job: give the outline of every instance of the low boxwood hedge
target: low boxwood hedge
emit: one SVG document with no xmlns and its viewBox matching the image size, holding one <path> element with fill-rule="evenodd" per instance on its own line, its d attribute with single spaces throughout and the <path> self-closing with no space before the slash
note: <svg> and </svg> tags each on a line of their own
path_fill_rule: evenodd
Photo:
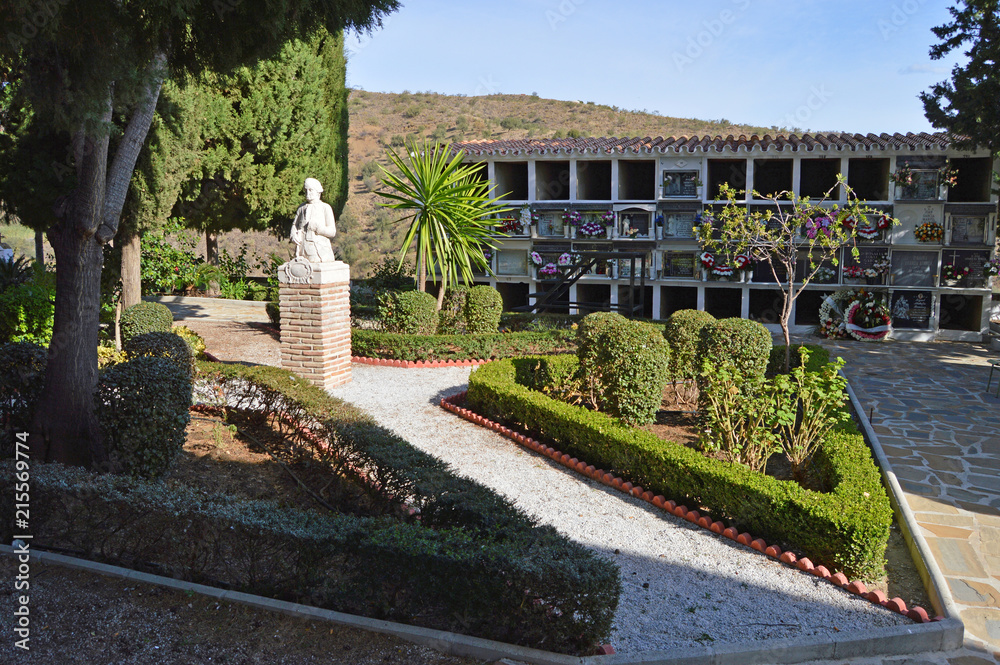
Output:
<svg viewBox="0 0 1000 665">
<path fill-rule="evenodd" d="M 364 357 L 411 361 L 436 359 L 447 360 L 493 359 L 536 354 L 546 354 L 575 351 L 575 330 L 552 330 L 541 332 L 489 333 L 458 335 L 412 335 L 354 328 L 351 335 L 352 355 Z"/>
<path fill-rule="evenodd" d="M 486 364 L 470 374 L 468 400 L 471 407 L 490 417 L 518 425 L 553 442 L 562 451 L 618 475 L 650 491 L 708 512 L 715 519 L 728 520 L 737 528 L 863 579 L 872 580 L 882 577 L 892 512 L 878 470 L 862 437 L 852 425 L 830 432 L 813 461 L 830 490 L 824 493 L 807 490 L 797 484 L 756 473 L 745 467 L 704 457 L 694 449 L 663 441 L 647 431 L 629 428 L 607 415 L 559 402 L 518 382 L 565 372 L 565 368 L 537 372 L 539 358 L 521 358 Z"/>
</svg>

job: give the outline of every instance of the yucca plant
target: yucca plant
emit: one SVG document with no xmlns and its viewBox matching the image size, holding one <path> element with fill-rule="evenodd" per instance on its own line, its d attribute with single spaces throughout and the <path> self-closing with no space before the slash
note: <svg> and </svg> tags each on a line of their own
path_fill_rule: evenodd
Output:
<svg viewBox="0 0 1000 665">
<path fill-rule="evenodd" d="M 477 177 L 477 166 L 462 164 L 463 152 L 453 154 L 449 145 L 436 143 L 432 145 L 411 143 L 402 156 L 390 149 L 387 156 L 399 174 L 382 167 L 382 183 L 389 189 L 377 193 L 386 200 L 379 205 L 408 213 L 402 220 L 411 222 L 400 252 L 400 267 L 410 247 L 416 245 L 416 282 L 418 291 L 426 291 L 427 275 L 440 272 L 441 282 L 437 306 L 440 310 L 445 288 L 459 284 L 459 279 L 466 284 L 473 282 L 473 268 L 489 271 L 489 265 L 483 253 L 485 249 L 494 249 L 494 216 L 509 211 L 499 205 L 499 197 L 493 197 L 493 188 L 484 180 Z"/>
<path fill-rule="evenodd" d="M 12 287 L 29 281 L 33 275 L 33 262 L 25 256 L 21 256 L 16 258 L 11 257 L 9 260 L 0 259 L 0 292 Z"/>
</svg>

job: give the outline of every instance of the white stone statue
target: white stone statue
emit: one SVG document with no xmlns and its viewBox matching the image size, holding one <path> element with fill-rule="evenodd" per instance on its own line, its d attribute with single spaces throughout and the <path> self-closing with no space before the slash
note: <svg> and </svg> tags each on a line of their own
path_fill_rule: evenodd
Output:
<svg viewBox="0 0 1000 665">
<path fill-rule="evenodd" d="M 302 257 L 311 263 L 321 263 L 334 262 L 335 258 L 330 239 L 336 235 L 335 217 L 331 206 L 319 199 L 323 189 L 319 181 L 311 177 L 305 179 L 304 186 L 307 201 L 298 208 L 291 232 L 291 239 L 296 245 L 296 257 Z"/>
</svg>

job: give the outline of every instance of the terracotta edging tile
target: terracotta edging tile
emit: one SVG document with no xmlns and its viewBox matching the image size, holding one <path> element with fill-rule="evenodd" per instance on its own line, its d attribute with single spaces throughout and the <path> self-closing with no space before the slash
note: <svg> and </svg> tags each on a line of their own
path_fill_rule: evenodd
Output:
<svg viewBox="0 0 1000 665">
<path fill-rule="evenodd" d="M 457 405 L 465 400 L 468 390 L 442 399 L 440 403 L 442 407 L 470 421 L 496 431 L 517 443 L 540 453 L 558 463 L 606 485 L 633 496 L 704 529 L 727 538 L 791 567 L 824 579 L 850 593 L 868 601 L 905 616 L 918 623 L 937 621 L 942 617 L 929 618 L 927 611 L 920 607 L 908 608 L 900 597 L 887 600 L 885 594 L 880 591 L 869 591 L 863 582 L 849 580 L 843 572 L 832 573 L 824 565 L 816 565 L 806 557 L 799 558 L 795 553 L 781 550 L 777 545 L 769 545 L 761 538 L 756 538 L 748 533 L 741 533 L 732 526 L 726 527 L 722 521 L 713 521 L 711 517 L 661 496 L 652 493 L 623 479 L 535 440 L 527 435 L 515 431 L 487 419 L 471 410 Z"/>
</svg>

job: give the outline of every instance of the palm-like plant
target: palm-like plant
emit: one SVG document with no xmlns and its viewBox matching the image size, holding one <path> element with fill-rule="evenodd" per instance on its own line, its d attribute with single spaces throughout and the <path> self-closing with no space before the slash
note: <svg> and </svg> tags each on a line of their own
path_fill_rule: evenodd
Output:
<svg viewBox="0 0 1000 665">
<path fill-rule="evenodd" d="M 381 205 L 409 213 L 402 219 L 411 221 L 401 249 L 400 266 L 414 241 L 417 261 L 416 278 L 418 290 L 425 291 L 427 275 L 440 272 L 442 281 L 438 296 L 438 305 L 440 309 L 446 287 L 456 285 L 460 278 L 465 284 L 473 281 L 473 267 L 490 270 L 482 250 L 496 248 L 492 237 L 495 232 L 493 216 L 510 210 L 498 206 L 500 197 L 492 197 L 493 188 L 484 180 L 477 177 L 477 166 L 462 164 L 463 152 L 453 154 L 449 146 L 435 143 L 431 146 L 410 144 L 404 157 L 389 149 L 388 158 L 399 174 L 382 167 L 382 182 L 390 191 L 380 191 L 379 195 L 386 199 Z"/>
</svg>

